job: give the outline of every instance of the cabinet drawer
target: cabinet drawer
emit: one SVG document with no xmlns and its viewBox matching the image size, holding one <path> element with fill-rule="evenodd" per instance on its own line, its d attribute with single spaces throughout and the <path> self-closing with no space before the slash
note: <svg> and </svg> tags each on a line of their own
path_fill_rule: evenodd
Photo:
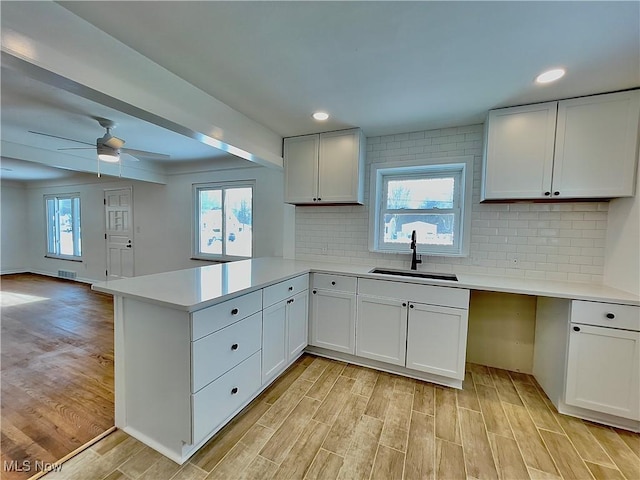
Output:
<svg viewBox="0 0 640 480">
<path fill-rule="evenodd" d="M 195 394 L 191 395 L 192 409 L 192 443 L 197 443 L 215 429 L 249 399 L 261 387 L 261 367 L 260 352 L 257 352 L 246 360 Z"/>
<path fill-rule="evenodd" d="M 262 313 L 258 312 L 242 320 L 204 337 L 192 343 L 192 392 L 196 392 L 259 350 L 261 346 L 262 330 Z"/>
<path fill-rule="evenodd" d="M 263 289 L 263 305 L 265 308 L 269 306 L 291 297 L 296 294 L 305 290 L 308 290 L 309 282 L 309 275 L 305 274 L 270 286 Z"/>
<path fill-rule="evenodd" d="M 261 310 L 262 308 L 262 292 L 259 290 L 254 292 L 244 295 L 192 313 L 192 340 L 196 340 L 249 316 Z"/>
<path fill-rule="evenodd" d="M 469 309 L 469 290 L 457 288 L 445 287 L 381 280 L 377 280 L 361 278 L 358 283 L 358 293 L 378 297 L 400 299 L 421 303 L 449 307 Z"/>
<path fill-rule="evenodd" d="M 357 278 L 355 277 L 327 274 L 313 274 L 312 279 L 312 284 L 313 288 L 354 293 L 356 292 Z"/>
<path fill-rule="evenodd" d="M 576 323 L 638 331 L 640 331 L 640 307 L 634 306 L 595 302 L 574 300 L 572 303 L 571 322 Z"/>
</svg>

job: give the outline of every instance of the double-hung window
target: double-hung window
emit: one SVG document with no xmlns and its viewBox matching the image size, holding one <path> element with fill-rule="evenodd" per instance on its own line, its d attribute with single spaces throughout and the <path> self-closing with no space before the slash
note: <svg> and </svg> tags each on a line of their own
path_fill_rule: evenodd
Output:
<svg viewBox="0 0 640 480">
<path fill-rule="evenodd" d="M 202 184 L 194 185 L 194 198 L 195 212 L 194 257 L 208 259 L 223 259 L 227 257 L 240 257 L 251 258 L 253 250 L 253 183 L 245 183 L 230 182 L 221 184 Z"/>
<path fill-rule="evenodd" d="M 81 235 L 80 194 L 67 194 L 65 195 L 45 195 L 46 227 L 46 246 L 47 256 L 75 260 L 80 260 L 82 255 L 81 248 Z"/>
<path fill-rule="evenodd" d="M 469 223 L 465 215 L 465 206 L 470 203 L 471 185 L 471 165 L 472 157 L 455 157 L 457 158 L 432 160 L 428 165 L 412 162 L 378 164 L 372 167 L 372 196 L 375 200 L 375 207 L 371 209 L 370 250 L 381 252 L 409 252 L 412 234 L 416 231 L 417 252 L 432 255 L 462 256 L 468 251 Z"/>
</svg>

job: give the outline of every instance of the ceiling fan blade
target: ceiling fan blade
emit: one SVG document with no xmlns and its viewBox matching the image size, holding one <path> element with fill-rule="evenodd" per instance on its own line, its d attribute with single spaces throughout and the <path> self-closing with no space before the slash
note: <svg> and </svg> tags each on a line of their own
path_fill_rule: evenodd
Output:
<svg viewBox="0 0 640 480">
<path fill-rule="evenodd" d="M 62 148 L 56 149 L 60 151 L 69 150 L 93 150 L 96 148 L 94 147 L 73 147 L 71 148 Z"/>
<path fill-rule="evenodd" d="M 114 149 L 119 149 L 125 144 L 125 140 L 109 135 L 102 138 L 102 143 Z"/>
<path fill-rule="evenodd" d="M 29 130 L 28 132 L 33 134 L 50 137 L 70 141 L 87 145 L 94 146 L 94 144 L 86 142 L 68 138 L 50 134 L 39 132 Z"/>
<path fill-rule="evenodd" d="M 124 151 L 122 151 L 121 156 L 121 158 L 126 159 L 124 160 L 138 162 L 139 160 L 139 159 L 132 155 Z"/>
<path fill-rule="evenodd" d="M 170 155 L 163 154 L 152 152 L 146 151 L 127 148 L 121 148 L 121 152 L 129 154 L 133 156 L 145 158 L 150 159 L 166 160 L 171 158 Z"/>
</svg>

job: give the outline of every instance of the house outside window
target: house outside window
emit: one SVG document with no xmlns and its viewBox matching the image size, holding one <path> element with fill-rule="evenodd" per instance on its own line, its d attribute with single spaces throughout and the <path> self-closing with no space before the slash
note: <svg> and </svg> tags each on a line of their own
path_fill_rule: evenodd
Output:
<svg viewBox="0 0 640 480">
<path fill-rule="evenodd" d="M 46 248 L 47 256 L 64 259 L 76 260 L 80 260 L 82 256 L 81 243 L 81 231 L 80 198 L 80 194 L 66 194 L 64 195 L 47 195 L 44 197 L 45 201 L 46 223 Z"/>
<path fill-rule="evenodd" d="M 375 202 L 370 211 L 370 250 L 385 253 L 405 253 L 409 251 L 412 233 L 416 232 L 418 253 L 430 255 L 462 256 L 468 253 L 470 226 L 469 215 L 465 215 L 465 206 L 470 211 L 472 171 L 472 156 L 428 160 L 428 164 L 421 162 L 397 162 L 372 165 L 371 178 L 371 197 Z"/>
<path fill-rule="evenodd" d="M 241 183 L 231 182 L 222 184 L 204 184 L 194 185 L 195 224 L 194 245 L 194 257 L 199 258 L 221 260 L 229 258 L 251 258 L 253 251 L 253 183 Z"/>
</svg>

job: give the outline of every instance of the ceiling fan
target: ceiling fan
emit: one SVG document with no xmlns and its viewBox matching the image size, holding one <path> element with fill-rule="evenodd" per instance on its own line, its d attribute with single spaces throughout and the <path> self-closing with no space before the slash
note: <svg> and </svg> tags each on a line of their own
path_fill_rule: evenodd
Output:
<svg viewBox="0 0 640 480">
<path fill-rule="evenodd" d="M 111 163 L 118 163 L 120 160 L 120 154 L 126 154 L 132 161 L 139 161 L 138 157 L 148 159 L 170 159 L 169 155 L 146 151 L 127 148 L 122 148 L 126 141 L 112 135 L 111 131 L 116 125 L 113 121 L 98 117 L 94 117 L 106 131 L 104 136 L 96 139 L 95 144 L 50 134 L 29 130 L 30 133 L 74 142 L 90 146 L 86 147 L 58 148 L 59 151 L 70 150 L 86 150 L 95 149 L 99 160 Z"/>
</svg>

